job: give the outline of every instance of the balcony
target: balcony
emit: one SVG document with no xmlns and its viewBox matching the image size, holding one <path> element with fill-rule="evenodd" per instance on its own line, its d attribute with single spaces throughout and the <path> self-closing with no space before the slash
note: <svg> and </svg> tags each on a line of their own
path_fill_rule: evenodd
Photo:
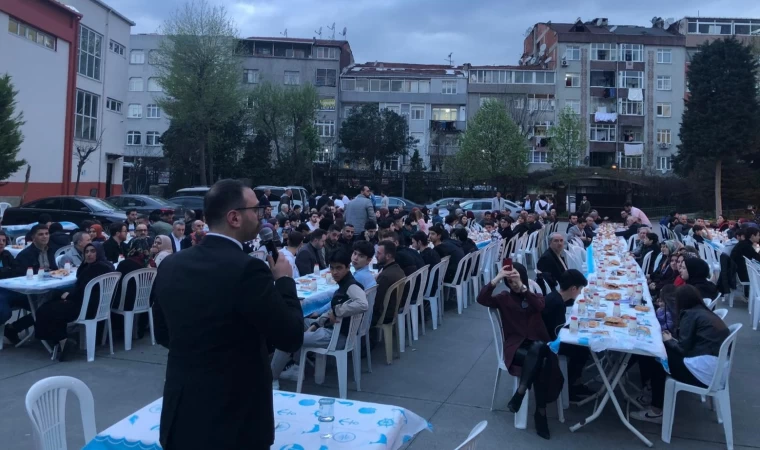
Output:
<svg viewBox="0 0 760 450">
<path fill-rule="evenodd" d="M 453 156 L 457 154 L 459 150 L 459 146 L 453 145 L 429 145 L 428 148 L 428 155 L 431 157 L 440 157 Z"/>
<path fill-rule="evenodd" d="M 436 120 L 430 120 L 430 130 L 435 132 L 450 133 L 457 133 L 465 131 L 466 127 L 466 121 L 462 121 Z"/>
</svg>

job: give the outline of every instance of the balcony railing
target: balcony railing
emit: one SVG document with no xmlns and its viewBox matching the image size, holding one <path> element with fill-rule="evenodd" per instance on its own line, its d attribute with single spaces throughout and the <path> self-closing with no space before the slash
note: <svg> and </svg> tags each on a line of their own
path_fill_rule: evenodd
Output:
<svg viewBox="0 0 760 450">
<path fill-rule="evenodd" d="M 458 121 L 436 120 L 430 120 L 430 131 L 437 131 L 447 133 L 456 133 L 465 131 L 466 127 L 466 121 Z"/>
<path fill-rule="evenodd" d="M 459 150 L 459 146 L 449 145 L 430 145 L 428 149 L 428 153 L 431 157 L 436 156 L 452 156 L 457 154 Z"/>
</svg>

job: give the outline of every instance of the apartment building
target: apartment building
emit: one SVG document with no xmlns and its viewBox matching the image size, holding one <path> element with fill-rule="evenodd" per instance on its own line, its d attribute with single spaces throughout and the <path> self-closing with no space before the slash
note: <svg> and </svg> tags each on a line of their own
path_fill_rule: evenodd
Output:
<svg viewBox="0 0 760 450">
<path fill-rule="evenodd" d="M 468 120 L 472 118 L 485 102 L 494 101 L 498 102 L 506 108 L 509 114 L 528 139 L 529 151 L 529 171 L 549 169 L 548 163 L 549 145 L 548 130 L 556 121 L 556 104 L 555 95 L 556 74 L 554 70 L 547 70 L 543 65 L 503 66 L 478 66 L 464 65 L 468 75 L 467 100 Z"/>
<path fill-rule="evenodd" d="M 410 136 L 417 140 L 417 148 L 425 166 L 432 171 L 439 171 L 447 158 L 458 152 L 458 136 L 466 129 L 467 111 L 467 76 L 464 70 L 444 65 L 432 65 L 375 62 L 351 65 L 341 74 L 341 90 L 340 94 L 341 120 L 349 116 L 353 108 L 370 103 L 396 112 L 408 119 Z M 400 171 L 410 159 L 402 157 L 385 162 L 385 170 Z M 350 161 L 342 161 L 342 167 L 350 168 Z"/>
<path fill-rule="evenodd" d="M 7 0 L 0 3 L 0 74 L 8 74 L 16 92 L 16 112 L 23 113 L 25 122 L 21 129 L 24 139 L 18 157 L 25 160 L 31 168 L 25 200 L 32 200 L 45 196 L 66 194 L 71 178 L 71 169 L 73 142 L 73 130 L 76 93 L 77 44 L 81 14 L 56 1 L 50 0 Z M 23 166 L 17 173 L 10 176 L 0 188 L 0 197 L 19 197 L 23 194 L 27 167 Z"/>
<path fill-rule="evenodd" d="M 684 65 L 686 60 L 685 37 L 666 28 L 663 20 L 656 20 L 651 27 L 620 25 L 610 25 L 606 19 L 596 19 L 588 22 L 578 21 L 574 23 L 540 23 L 535 25 L 525 38 L 522 63 L 539 64 L 548 69 L 556 69 L 556 95 L 557 108 L 568 107 L 579 114 L 587 130 L 588 144 L 583 162 L 591 166 L 615 167 L 619 169 L 668 172 L 671 168 L 671 157 L 677 151 L 679 126 L 684 107 L 683 94 L 685 87 Z"/>
</svg>

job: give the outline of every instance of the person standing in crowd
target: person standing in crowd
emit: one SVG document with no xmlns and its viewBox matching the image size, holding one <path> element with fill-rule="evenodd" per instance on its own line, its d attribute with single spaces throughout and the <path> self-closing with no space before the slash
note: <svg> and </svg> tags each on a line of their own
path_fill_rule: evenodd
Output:
<svg viewBox="0 0 760 450">
<path fill-rule="evenodd" d="M 131 208 L 126 210 L 126 218 L 127 216 L 126 223 L 129 232 L 134 232 L 137 225 L 138 216 L 138 212 L 136 208 Z"/>
<path fill-rule="evenodd" d="M 268 189 L 264 189 L 264 190 L 259 198 L 259 206 L 264 207 L 271 206 L 270 198 L 271 194 L 271 189 L 266 188 Z"/>
<path fill-rule="evenodd" d="M 186 209 L 184 214 L 185 230 L 185 236 L 189 236 L 192 232 L 192 225 L 196 219 L 196 215 L 193 209 Z"/>
<path fill-rule="evenodd" d="M 550 242 L 549 247 L 539 259 L 537 263 L 537 268 L 541 273 L 542 278 L 547 282 L 553 291 L 561 276 L 568 268 L 564 255 L 565 243 L 564 235 L 560 233 L 552 233 L 549 238 Z"/>
<path fill-rule="evenodd" d="M 109 228 L 110 237 L 103 245 L 103 249 L 107 260 L 113 263 L 117 263 L 120 257 L 124 257 L 128 252 L 129 248 L 125 242 L 127 238 L 127 225 L 123 223 L 112 223 Z"/>
<path fill-rule="evenodd" d="M 67 246 L 71 244 L 71 238 L 68 233 L 64 232 L 62 225 L 57 222 L 55 222 L 50 225 L 49 230 L 50 237 L 49 244 L 52 249 L 56 251 L 63 247 Z"/>
<path fill-rule="evenodd" d="M 280 205 L 284 204 L 288 206 L 289 210 L 292 210 L 294 205 L 293 206 L 292 191 L 291 189 L 286 189 L 284 193 L 280 198 Z"/>
<path fill-rule="evenodd" d="M 638 218 L 641 224 L 651 227 L 652 225 L 650 221 L 644 212 L 638 208 L 634 207 L 631 202 L 626 202 L 624 205 L 624 209 L 628 214 Z"/>
<path fill-rule="evenodd" d="M 354 224 L 355 232 L 361 234 L 365 229 L 366 222 L 375 221 L 375 216 L 374 207 L 370 198 L 370 187 L 364 186 L 360 194 L 349 203 L 346 208 L 344 217 L 346 223 Z"/>
<path fill-rule="evenodd" d="M 91 242 L 92 242 L 90 234 L 83 232 L 76 232 L 73 237 L 73 246 L 65 250 L 59 258 L 59 262 L 61 266 L 65 265 L 67 263 L 71 264 L 74 267 L 80 267 L 84 261 L 84 248 Z"/>
<path fill-rule="evenodd" d="M 586 195 L 584 195 L 580 204 L 578 207 L 576 213 L 577 211 L 581 216 L 589 214 L 591 211 L 591 204 Z"/>
<path fill-rule="evenodd" d="M 385 317 L 381 317 L 384 307 L 384 301 L 387 291 L 391 286 L 405 277 L 404 272 L 396 261 L 396 247 L 394 243 L 388 240 L 379 242 L 376 253 L 376 257 L 381 270 L 377 278 L 378 290 L 377 288 L 372 318 L 372 326 L 385 323 L 389 323 L 393 321 L 394 316 L 398 313 L 392 305 L 396 305 L 396 297 L 391 297 L 386 312 Z"/>
<path fill-rule="evenodd" d="M 169 236 L 171 243 L 172 251 L 176 253 L 182 249 L 182 241 L 185 235 L 185 228 L 186 226 L 184 221 L 178 220 L 173 223 L 172 230 L 171 234 Z"/>
<path fill-rule="evenodd" d="M 381 208 L 385 208 L 388 209 L 389 207 L 389 199 L 383 190 L 380 193 L 381 200 L 380 205 Z"/>
<path fill-rule="evenodd" d="M 267 449 L 274 443 L 274 421 L 271 372 L 268 359 L 267 343 L 284 352 L 296 352 L 303 344 L 303 315 L 289 263 L 286 258 L 278 258 L 276 262 L 268 256 L 269 265 L 244 253 L 242 244 L 257 237 L 262 209 L 253 191 L 237 180 L 221 180 L 205 194 L 204 210 L 210 231 L 201 243 L 166 260 L 159 269 L 154 283 L 155 303 L 153 307 L 158 341 L 169 349 L 160 426 L 160 443 L 165 450 L 212 448 L 216 450 L 238 450 L 242 442 L 250 449 Z"/>
<path fill-rule="evenodd" d="M 531 199 L 530 195 L 526 195 L 524 198 L 523 209 L 524 211 L 529 212 L 533 212 L 532 206 Z"/>
<path fill-rule="evenodd" d="M 326 267 L 322 250 L 324 249 L 327 238 L 327 234 L 324 230 L 318 229 L 307 235 L 308 242 L 302 246 L 296 255 L 295 260 L 300 276 L 314 273 L 314 267 L 318 266 L 319 270 L 325 269 Z"/>
<path fill-rule="evenodd" d="M 501 211 L 507 208 L 507 204 L 505 199 L 502 198 L 502 196 L 501 192 L 496 192 L 494 197 L 492 198 L 491 203 L 491 210 L 494 211 Z"/>
<path fill-rule="evenodd" d="M 156 235 L 170 236 L 172 232 L 173 215 L 173 211 L 169 210 L 161 210 L 159 216 L 159 220 L 155 221 L 152 225 L 153 230 Z"/>
</svg>

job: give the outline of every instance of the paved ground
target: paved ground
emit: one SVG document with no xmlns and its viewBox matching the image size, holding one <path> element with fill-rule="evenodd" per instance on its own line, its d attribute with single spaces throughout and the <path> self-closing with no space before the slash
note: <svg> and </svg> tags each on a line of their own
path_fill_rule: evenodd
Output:
<svg viewBox="0 0 760 450">
<path fill-rule="evenodd" d="M 459 317 L 455 311 L 447 311 L 444 323 L 435 331 L 431 330 L 389 367 L 385 365 L 382 346 L 377 346 L 372 356 L 374 373 L 363 372 L 361 393 L 356 391 L 352 380 L 349 386 L 349 398 L 402 406 L 428 419 L 434 425 L 434 432 L 423 431 L 409 444 L 408 449 L 453 449 L 466 437 L 470 429 L 482 419 L 489 422 L 478 449 L 578 449 L 596 446 L 638 449 L 646 448 L 618 420 L 613 407 L 608 404 L 603 417 L 574 434 L 567 428 L 589 414 L 592 407 L 572 407 L 565 412 L 566 421 L 563 425 L 556 420 L 556 410 L 551 404 L 549 410 L 552 439 L 546 442 L 535 435 L 530 417 L 527 431 L 513 428 L 513 415 L 505 410 L 491 412 L 490 407 L 496 363 L 490 324 L 485 309 L 477 304 L 471 306 Z M 138 341 L 130 352 L 123 352 L 123 343 L 118 340 L 115 355 L 109 355 L 105 347 L 99 347 L 95 362 L 87 363 L 83 351 L 64 364 L 51 362 L 40 345 L 35 343 L 20 349 L 8 348 L 0 352 L 0 448 L 7 450 L 25 450 L 33 448 L 30 425 L 24 409 L 24 397 L 29 387 L 38 380 L 52 375 L 69 375 L 81 379 L 92 389 L 95 399 L 97 429 L 102 430 L 153 400 L 161 396 L 167 352 L 162 348 L 150 346 L 149 338 Z M 745 326 L 740 333 L 731 386 L 735 449 L 760 448 L 757 431 L 760 403 L 756 381 L 760 368 L 760 333 L 750 330 L 746 304 L 739 302 L 726 318 L 729 323 L 742 322 Z M 699 450 L 725 448 L 724 434 L 713 413 L 695 396 L 687 394 L 679 397 L 672 443 L 669 447 L 659 439 L 660 427 L 652 424 L 636 424 L 658 448 Z M 83 441 L 77 402 L 72 400 L 67 404 L 69 449 L 81 448 Z M 334 369 L 330 366 L 325 384 L 317 387 L 310 376 L 304 389 L 305 393 L 336 396 L 337 384 Z M 498 396 L 500 408 L 505 409 L 510 394 L 508 384 L 503 382 Z M 282 389 L 295 390 L 295 383 L 282 382 Z"/>
</svg>

